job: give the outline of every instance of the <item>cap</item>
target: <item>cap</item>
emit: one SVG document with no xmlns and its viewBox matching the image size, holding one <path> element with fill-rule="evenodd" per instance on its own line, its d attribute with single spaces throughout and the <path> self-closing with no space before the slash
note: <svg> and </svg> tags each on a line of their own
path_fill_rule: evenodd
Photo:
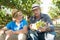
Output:
<svg viewBox="0 0 60 40">
<path fill-rule="evenodd" d="M 38 5 L 40 4 L 33 4 L 32 6 L 32 10 L 38 9 L 36 8 L 41 6 Z"/>
</svg>

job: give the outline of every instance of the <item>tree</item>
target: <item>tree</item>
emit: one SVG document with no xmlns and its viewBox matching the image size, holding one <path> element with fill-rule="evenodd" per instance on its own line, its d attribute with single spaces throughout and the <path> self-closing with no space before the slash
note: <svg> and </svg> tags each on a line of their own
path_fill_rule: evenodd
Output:
<svg viewBox="0 0 60 40">
<path fill-rule="evenodd" d="M 60 15 L 60 0 L 53 0 L 53 2 L 52 0 L 53 4 L 55 4 L 58 9 L 57 11 L 59 12 L 56 12 L 59 17 Z"/>
<path fill-rule="evenodd" d="M 37 3 L 39 3 L 35 0 L 0 0 L 0 5 L 4 5 L 4 6 L 12 8 L 16 8 L 23 11 L 23 13 L 27 15 L 31 15 L 31 11 L 32 7 L 31 9 L 32 4 Z"/>
<path fill-rule="evenodd" d="M 19 10 L 23 10 L 22 11 L 24 14 L 25 15 L 31 16 L 32 14 L 31 10 L 32 8 L 31 9 L 32 4 L 37 3 L 41 3 L 35 0 L 0 0 L 0 5 L 2 5 L 6 7 L 7 8 L 15 9 L 13 8 L 15 8 Z M 5 15 L 5 12 L 1 10 L 0 13 L 0 25 L 4 25 L 5 26 L 10 20 L 11 22 L 12 17 L 11 19 L 11 15 Z"/>
<path fill-rule="evenodd" d="M 0 28 L 5 26 L 8 22 L 10 22 L 12 19 L 11 15 L 6 14 L 8 15 L 6 15 L 4 10 L 0 10 Z"/>
<path fill-rule="evenodd" d="M 59 15 L 60 17 L 60 7 L 59 3 L 60 5 L 60 0 L 52 0 L 53 6 L 54 7 L 50 7 L 50 9 L 49 13 L 52 19 L 54 19 L 58 18 Z"/>
</svg>

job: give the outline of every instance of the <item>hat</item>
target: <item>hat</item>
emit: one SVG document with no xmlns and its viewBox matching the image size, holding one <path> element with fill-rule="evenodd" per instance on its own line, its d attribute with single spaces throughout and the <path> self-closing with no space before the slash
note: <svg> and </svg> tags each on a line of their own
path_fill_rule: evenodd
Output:
<svg viewBox="0 0 60 40">
<path fill-rule="evenodd" d="M 33 4 L 32 6 L 32 10 L 38 9 L 36 8 L 41 6 L 38 5 L 40 4 Z"/>
</svg>

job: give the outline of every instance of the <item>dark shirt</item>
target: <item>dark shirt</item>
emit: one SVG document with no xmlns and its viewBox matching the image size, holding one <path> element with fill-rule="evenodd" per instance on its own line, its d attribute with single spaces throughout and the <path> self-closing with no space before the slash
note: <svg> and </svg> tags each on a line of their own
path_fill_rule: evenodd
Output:
<svg viewBox="0 0 60 40">
<path fill-rule="evenodd" d="M 47 14 L 42 14 L 41 12 L 40 17 L 38 20 L 35 16 L 33 16 L 30 18 L 30 22 L 31 24 L 36 22 L 40 20 L 44 21 L 45 22 L 50 24 L 49 28 L 51 29 L 51 33 L 50 31 L 49 33 L 55 34 L 54 27 L 54 26 L 50 18 Z"/>
</svg>

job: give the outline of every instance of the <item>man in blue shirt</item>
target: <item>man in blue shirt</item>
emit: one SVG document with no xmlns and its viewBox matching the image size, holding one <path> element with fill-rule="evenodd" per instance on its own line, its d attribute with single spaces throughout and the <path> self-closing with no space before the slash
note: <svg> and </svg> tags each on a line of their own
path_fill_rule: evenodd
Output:
<svg viewBox="0 0 60 40">
<path fill-rule="evenodd" d="M 41 11 L 40 6 L 37 4 L 33 4 L 32 7 L 32 11 L 34 14 L 35 15 L 30 18 L 30 35 L 32 39 L 33 40 L 54 40 L 56 34 L 54 30 L 54 26 L 50 18 L 47 14 L 42 14 Z M 39 21 L 40 20 L 41 20 L 45 22 L 47 22 L 45 23 L 49 26 L 38 28 L 40 29 L 36 30 L 32 28 L 32 24 L 33 24 Z M 34 27 L 35 27 L 35 26 L 34 25 Z"/>
<path fill-rule="evenodd" d="M 12 18 L 14 18 L 14 20 L 13 20 L 6 25 L 6 27 L 2 28 L 1 32 L 2 30 L 4 34 L 4 31 L 5 31 L 6 35 L 7 33 L 5 40 L 9 40 L 8 39 L 11 35 L 16 34 L 18 35 L 18 40 L 26 40 L 26 35 L 28 30 L 27 29 L 28 24 L 26 20 L 23 19 L 23 15 L 21 11 L 17 11 L 12 14 Z M 8 31 L 6 31 L 4 30 L 7 30 L 8 28 Z"/>
</svg>

